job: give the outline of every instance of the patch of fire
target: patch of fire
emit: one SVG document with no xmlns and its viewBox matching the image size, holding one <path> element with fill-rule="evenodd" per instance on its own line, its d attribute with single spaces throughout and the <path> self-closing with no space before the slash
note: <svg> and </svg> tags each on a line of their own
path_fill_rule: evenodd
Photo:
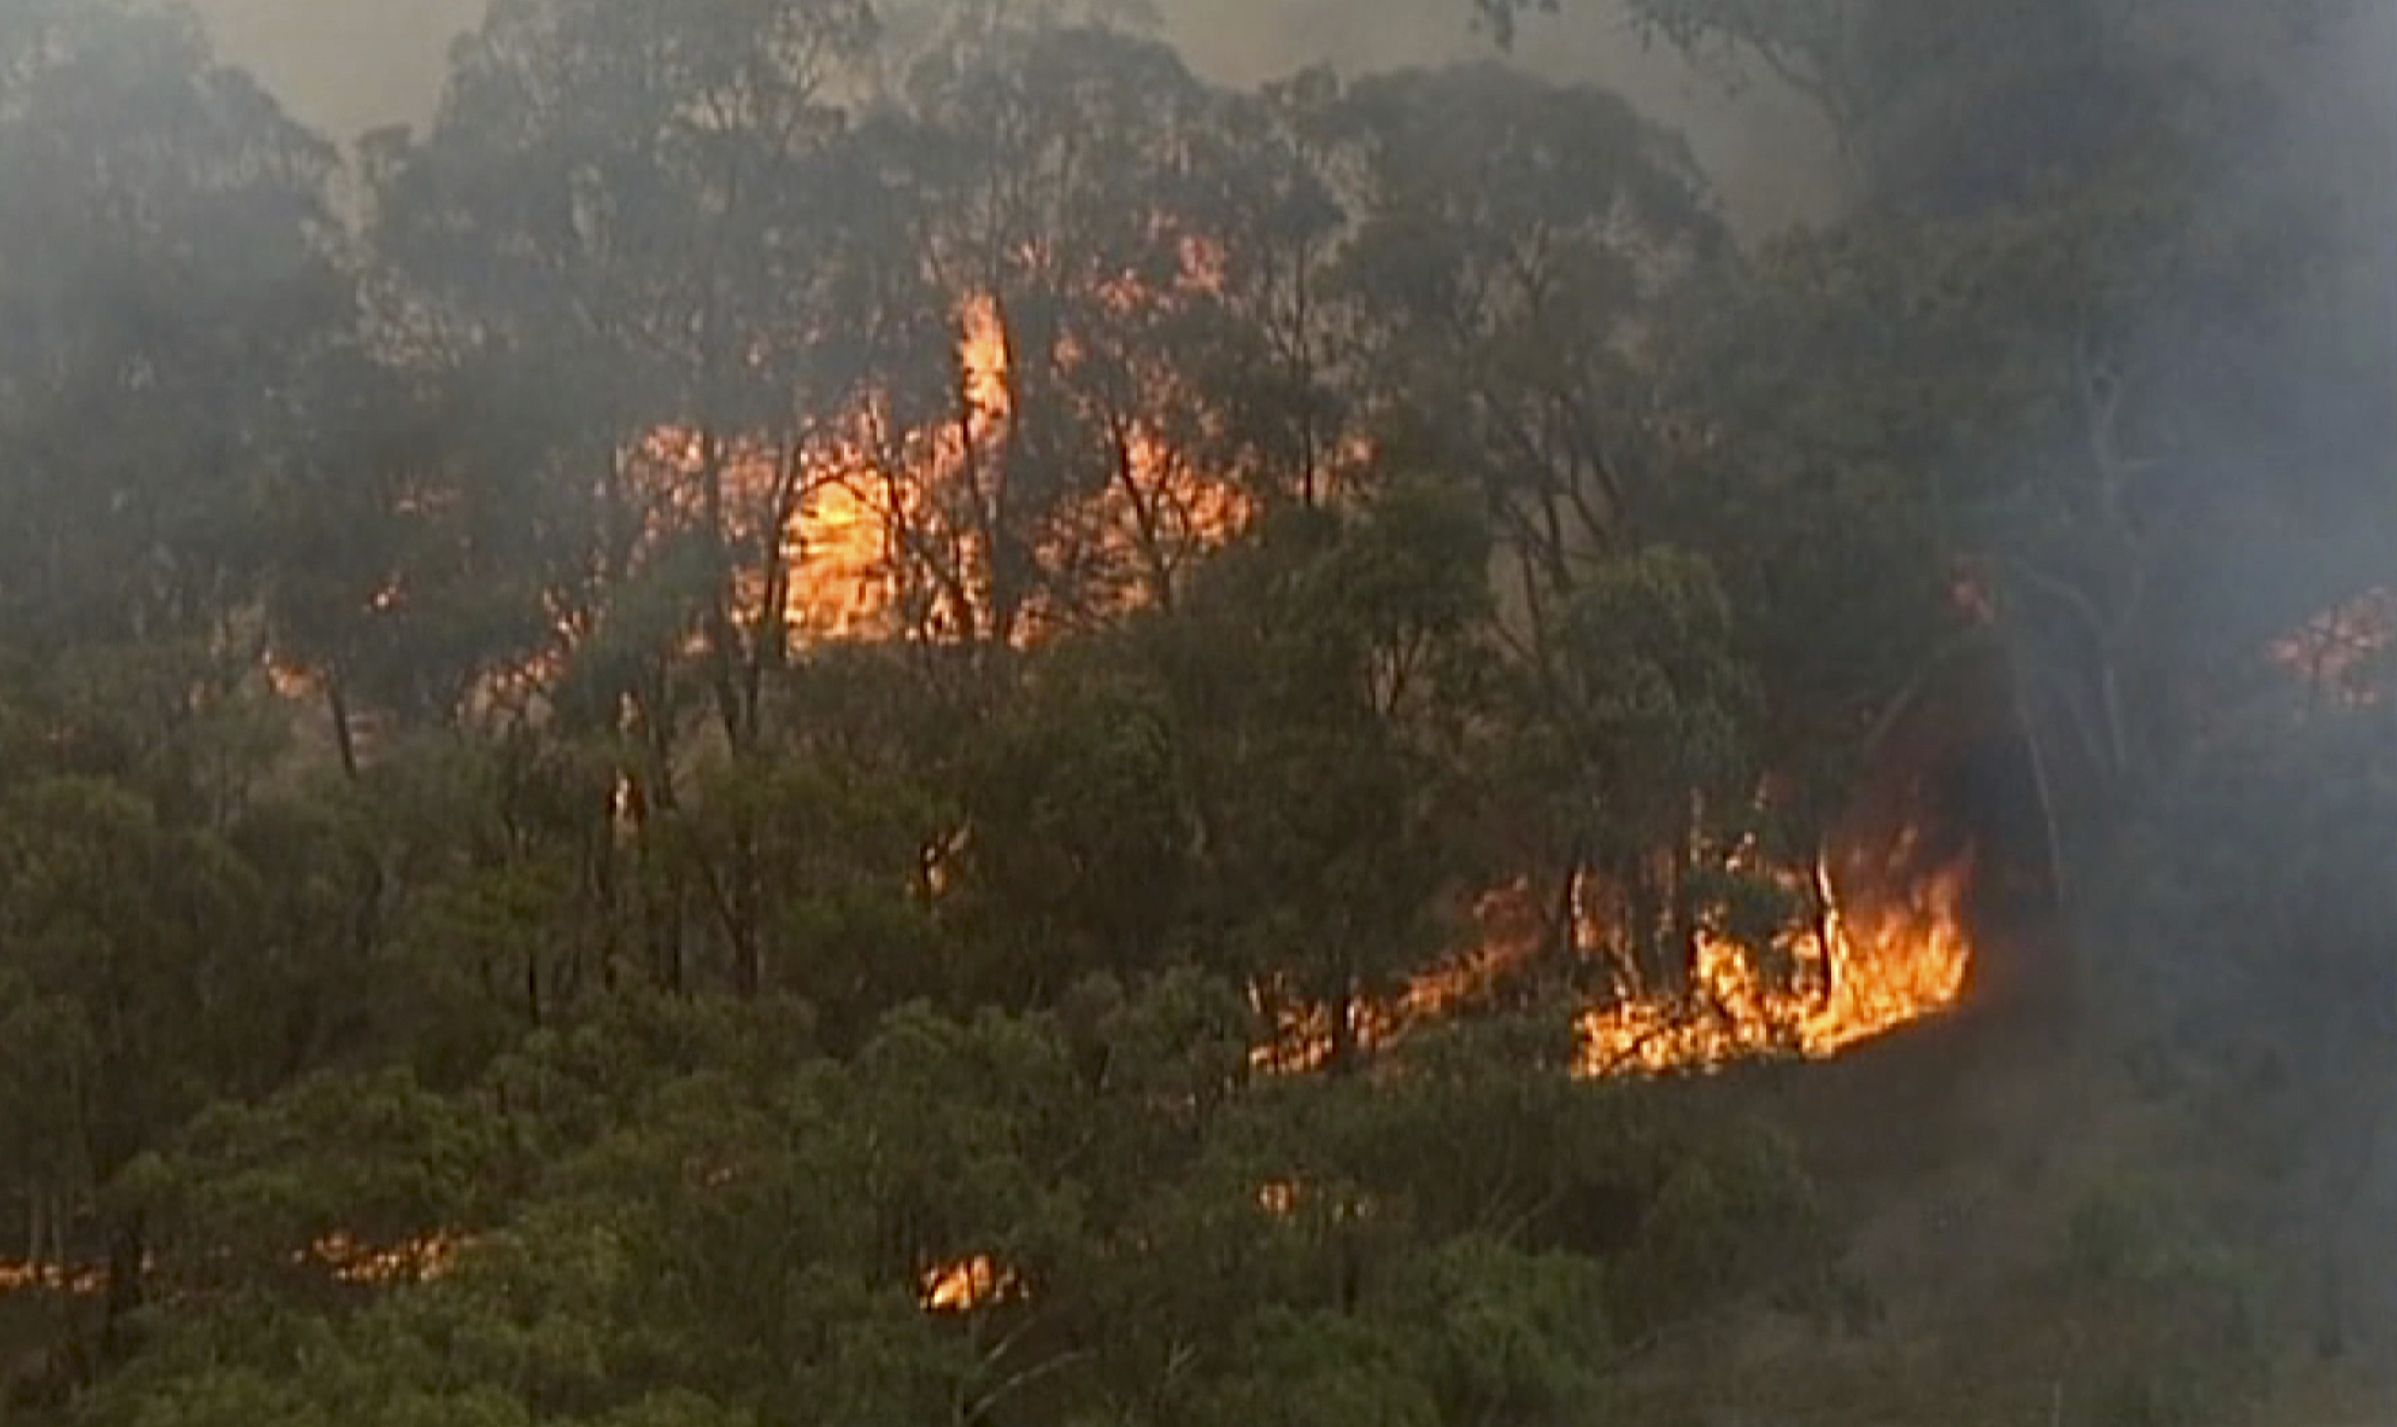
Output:
<svg viewBox="0 0 2397 1427">
<path fill-rule="evenodd" d="M 965 1313 L 1022 1295 L 1025 1289 L 1017 1273 L 987 1255 L 975 1255 L 926 1270 L 919 1279 L 919 1300 L 926 1311 L 941 1314 Z"/>
<path fill-rule="evenodd" d="M 1887 737 L 1868 783 L 1844 822 L 1837 844 L 1845 850 L 1834 875 L 1842 894 L 1862 913 L 1893 895 L 1917 901 L 1968 862 L 1955 894 L 1954 919 L 1971 952 L 1956 1004 L 1978 1016 L 2061 1014 L 2069 980 L 2055 920 L 2057 844 L 2037 764 L 2016 720 L 2013 690 L 1997 660 L 1963 667 L 1924 694 Z"/>
<path fill-rule="evenodd" d="M 2045 827 L 2034 769 L 2016 731 L 2002 671 L 1988 665 L 1959 670 L 1918 697 L 1881 738 L 1871 772 L 1827 838 L 1827 851 L 1814 868 L 1764 868 L 1750 850 L 1735 855 L 1748 875 L 1776 878 L 1803 912 L 1761 945 L 1702 929 L 1680 986 L 1662 993 L 1624 986 L 1580 1016 L 1580 1073 L 1592 1077 L 1685 1073 L 1763 1059 L 1828 1059 L 1920 1023 L 2035 999 L 2030 993 L 2059 985 L 2046 915 L 2053 902 Z M 1532 885 L 1525 882 L 1489 893 L 1475 911 L 1482 943 L 1410 989 L 1398 1010 L 1404 1023 L 1437 1020 L 1468 1004 L 1497 1003 L 1503 986 L 1542 956 L 1544 924 Z M 1591 893 L 1578 942 L 1590 958 L 1612 943 L 1604 909 L 1620 899 Z"/>
</svg>

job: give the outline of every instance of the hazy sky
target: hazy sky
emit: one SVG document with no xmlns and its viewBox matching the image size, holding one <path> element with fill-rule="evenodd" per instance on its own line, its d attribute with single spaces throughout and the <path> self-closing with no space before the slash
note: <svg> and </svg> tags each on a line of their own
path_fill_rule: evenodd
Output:
<svg viewBox="0 0 2397 1427">
<path fill-rule="evenodd" d="M 484 0 L 191 0 L 209 24 L 222 57 L 253 70 L 300 119 L 346 142 L 367 130 L 395 122 L 421 122 L 429 114 L 439 90 L 450 39 L 480 18 Z"/>
<path fill-rule="evenodd" d="M 1517 61 L 1550 77 L 1589 80 L 1621 91 L 1652 116 L 1684 131 L 1723 192 L 1726 209 L 1745 229 L 1772 228 L 1819 207 L 1836 171 L 1825 135 L 1802 104 L 1761 87 L 1734 100 L 1666 55 L 1645 50 L 1602 0 L 1582 0 L 1568 19 L 1532 21 L 1518 48 Z M 300 119 L 346 142 L 378 125 L 425 120 L 437 96 L 450 39 L 479 18 L 484 0 L 195 0 L 226 58 L 254 70 Z M 1470 32 L 1468 0 L 1168 0 L 1171 32 L 1197 67 L 1222 81 L 1249 83 L 1324 61 L 1350 73 L 1491 53 L 1488 39 Z"/>
</svg>

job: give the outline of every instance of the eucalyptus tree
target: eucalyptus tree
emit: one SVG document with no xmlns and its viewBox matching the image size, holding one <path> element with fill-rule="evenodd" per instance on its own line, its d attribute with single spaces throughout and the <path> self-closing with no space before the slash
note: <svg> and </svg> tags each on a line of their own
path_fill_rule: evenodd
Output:
<svg viewBox="0 0 2397 1427">
<path fill-rule="evenodd" d="M 270 559 L 265 492 L 306 446 L 321 362 L 353 337 L 354 309 L 326 196 L 334 152 L 286 118 L 247 77 L 214 66 L 189 19 L 119 4 L 55 5 L 24 2 L 0 12 L 0 281 L 0 613 L 11 644 L 53 683 L 53 705 L 107 689 L 82 748 L 113 772 L 148 771 L 157 789 L 210 814 L 223 812 L 240 787 L 210 773 L 208 733 L 235 709 L 263 654 L 257 603 Z"/>
<path fill-rule="evenodd" d="M 371 153 L 375 249 L 396 273 L 412 346 L 449 372 L 451 390 L 516 400 L 461 429 L 487 481 L 534 471 L 527 519 L 539 531 L 540 611 L 553 632 L 545 671 L 561 718 L 622 746 L 634 817 L 672 816 L 679 805 L 679 752 L 700 710 L 733 758 L 755 749 L 767 716 L 769 675 L 789 658 L 795 520 L 860 379 L 859 292 L 878 283 L 878 245 L 855 232 L 878 209 L 857 195 L 843 96 L 874 31 L 871 13 L 851 0 L 794 0 L 765 7 L 532 0 L 500 5 L 459 51 L 439 116 L 422 139 L 386 134 Z M 745 845 L 716 874 L 703 904 L 729 944 L 732 975 L 753 986 L 761 976 L 755 861 Z M 663 906 L 652 929 L 662 975 L 680 976 L 680 909 Z"/>
<path fill-rule="evenodd" d="M 1170 48 L 1115 27 L 1035 20 L 966 28 L 916 62 L 896 110 L 875 134 L 887 184 L 909 196 L 902 239 L 921 286 L 891 296 L 952 316 L 965 370 L 946 392 L 922 388 L 931 364 L 893 370 L 883 387 L 924 425 L 890 424 L 877 432 L 860 476 L 897 552 L 903 625 L 920 636 L 997 648 L 1175 598 L 1197 559 L 1236 531 L 1258 473 L 1231 394 L 1258 347 L 1226 303 L 1227 264 L 1253 174 L 1230 118 L 1239 102 L 1196 79 Z"/>
<path fill-rule="evenodd" d="M 9 767 L 0 776 L 0 1010 L 24 1056 L 8 1075 L 0 1195 L 33 1209 L 39 1260 L 87 1259 L 105 1241 L 111 1338 L 143 1298 L 144 1225 L 109 1197 L 121 1173 L 184 1116 L 215 1095 L 263 1092 L 291 1070 L 299 985 L 325 969 L 318 944 L 270 925 L 275 895 L 234 841 L 256 807 L 282 728 L 260 687 L 269 633 L 262 609 L 277 568 L 272 493 L 312 456 L 318 414 L 339 386 L 328 374 L 355 350 L 356 307 L 327 193 L 336 158 L 241 73 L 216 66 L 190 16 L 130 4 L 0 4 L 0 429 L 0 604 Z"/>
<path fill-rule="evenodd" d="M 1737 847 L 1761 768 L 1750 747 L 1748 675 L 1735 666 L 1732 617 L 1703 553 L 1688 513 L 1688 432 L 1669 403 L 1673 325 L 1734 271 L 1733 258 L 1687 151 L 1616 97 L 1587 88 L 1550 86 L 1494 65 L 1368 80 L 1315 106 L 1327 180 L 1352 217 L 1329 272 L 1341 315 L 1341 381 L 1361 430 L 1389 467 L 1430 472 L 1470 493 L 1488 515 L 1498 615 L 1487 627 L 1506 669 L 1493 714 L 1513 732 L 1492 742 L 1483 766 L 1518 811 L 1500 833 L 1542 892 L 1552 945 L 1570 952 L 1595 908 L 1601 879 L 1630 902 L 1612 921 L 1642 947 L 1632 982 L 1659 984 L 1658 938 L 1691 956 L 1701 911 L 1694 888 Z"/>
<path fill-rule="evenodd" d="M 782 602 L 765 596 L 788 582 L 786 534 L 804 494 L 809 452 L 853 388 L 855 334 L 842 330 L 847 284 L 872 281 L 845 229 L 859 209 L 846 186 L 840 82 L 872 36 L 871 15 L 849 0 L 799 0 L 773 5 L 615 5 L 529 0 L 501 5 L 459 51 L 440 114 L 422 139 L 386 135 L 374 153 L 375 239 L 451 360 L 542 372 L 564 399 L 512 415 L 540 430 L 548 509 L 567 542 L 553 555 L 551 600 L 560 623 L 599 647 L 623 623 L 635 664 L 671 660 L 677 636 L 699 644 L 699 682 L 725 737 L 737 747 L 756 737 L 760 675 L 788 652 Z M 625 690 L 663 732 L 677 731 L 654 671 Z"/>
<path fill-rule="evenodd" d="M 1657 537 L 1658 421 L 1648 354 L 1674 292 L 1723 256 L 1723 236 L 1707 206 L 1702 179 L 1677 139 L 1644 121 L 1620 98 L 1590 88 L 1550 86 L 1494 65 L 1374 78 L 1354 85 L 1327 119 L 1336 143 L 1329 168 L 1353 221 L 1335 273 L 1356 336 L 1343 375 L 1358 395 L 1360 422 L 1399 465 L 1440 472 L 1482 491 L 1502 542 L 1503 587 L 1536 639 L 1589 565 Z"/>
<path fill-rule="evenodd" d="M 1227 984 L 1176 974 L 1133 986 L 1085 981 L 1045 1014 L 948 1016 L 917 1005 L 888 1015 L 853 1055 L 825 1056 L 782 1006 L 642 997 L 527 1044 L 470 1093 L 442 1096 L 398 1074 L 338 1076 L 204 1117 L 145 1177 L 166 1277 L 189 1291 L 143 1357 L 86 1401 L 96 1416 L 176 1427 L 458 1420 L 543 1424 L 917 1423 L 1021 1424 L 1088 1418 L 1172 1427 L 1262 1421 L 1578 1422 L 1604 1392 L 1608 1362 L 1642 1334 L 1819 1264 L 1820 1227 L 1787 1155 L 1745 1130 L 1710 1131 L 1666 1104 L 1560 1076 L 1553 1026 L 1416 1048 L 1389 1077 L 1287 1081 L 1254 1071 L 1249 1009 Z M 322 1235 L 329 1224 L 385 1237 L 464 1229 L 433 1259 L 394 1253 L 379 1276 L 344 1284 Z M 1687 1292 L 1644 1308 L 1614 1286 L 1675 1278 Z M 1304 1419 L 1279 1399 L 1309 1393 Z"/>
</svg>

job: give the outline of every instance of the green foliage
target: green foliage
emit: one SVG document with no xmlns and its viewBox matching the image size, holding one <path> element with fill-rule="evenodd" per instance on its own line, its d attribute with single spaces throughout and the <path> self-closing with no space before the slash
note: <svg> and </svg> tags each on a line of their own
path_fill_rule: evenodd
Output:
<svg viewBox="0 0 2397 1427">
<path fill-rule="evenodd" d="M 40 1295 L 50 1345 L 7 1389 L 91 1423 L 728 1427 L 739 1422 L 1574 1424 L 1609 1414 L 1628 1370 L 1683 1330 L 1817 1308 L 1844 1276 L 1831 1194 L 1733 1086 L 1576 1082 L 1573 1017 L 1597 997 L 1682 995 L 1709 938 L 1767 951 L 1829 915 L 1815 877 L 1866 782 L 1930 786 L 1898 732 L 1985 696 L 1971 737 L 2019 753 L 2041 848 L 1984 827 L 1991 888 L 2040 882 L 2084 935 L 2089 1041 L 2223 1161 L 2174 1185 L 2090 1197 L 2035 1274 L 2073 1382 L 2123 1422 L 2199 1422 L 2243 1404 L 2307 1265 L 2333 1265 L 2370 1205 L 2390 1036 L 2390 729 L 2373 659 L 2309 690 L 2261 657 L 2291 626 L 2388 580 L 2387 206 L 2266 104 L 2290 6 L 2234 32 L 2228 1 L 1635 0 L 1634 28 L 1817 102 L 1854 163 L 1853 205 L 1830 224 L 1734 249 L 1688 148 L 1615 96 L 1490 65 L 1230 90 L 1206 81 L 1125 4 L 870 8 L 853 0 L 502 0 L 459 47 L 435 122 L 364 145 L 351 233 L 337 162 L 172 13 L 116 0 L 0 0 L 0 1202 L 38 1260 L 105 1289 Z M 814 502 L 867 520 L 834 588 Z M 1493 891 L 1533 908 L 1527 936 L 1479 921 Z M 2326 1343 L 2360 1317 L 2327 1266 Z M 805 612 L 856 597 L 867 613 L 835 634 Z"/>
<path fill-rule="evenodd" d="M 532 1422 L 642 1421 L 666 1412 L 780 1423 L 838 1404 L 849 1420 L 900 1421 L 967 1408 L 1001 1422 L 1094 1413 L 1121 1420 L 1226 1420 L 1308 1380 L 1367 1421 L 1574 1420 L 1599 1390 L 1612 1319 L 1599 1239 L 1645 1244 L 1640 1187 L 1620 1166 L 1656 1133 L 1613 1092 L 1453 1052 L 1385 1083 L 1251 1084 L 1236 996 L 1178 976 L 1134 994 L 1094 983 L 1061 1016 L 945 1018 L 921 1007 L 896 1011 L 848 1061 L 789 1054 L 770 1012 L 724 1005 L 701 1017 L 636 1008 L 528 1052 L 549 1071 L 505 1070 L 491 1087 L 437 1098 L 400 1076 L 306 1083 L 251 1112 L 204 1118 L 177 1153 L 140 1177 L 160 1215 L 163 1280 L 221 1288 L 162 1321 L 158 1345 L 94 1404 L 110 1420 L 215 1423 L 234 1410 L 403 1421 L 433 1410 Z M 329 1268 L 293 1256 L 330 1226 L 391 1244 L 436 1231 L 454 1236 L 444 1273 L 330 1294 Z M 1456 1132 L 1501 1110 L 1515 1123 L 1483 1133 L 1512 1144 L 1510 1171 L 1475 1185 L 1444 1171 Z M 983 1296 L 929 1314 L 918 1304 L 948 1269 L 981 1261 Z M 1611 1177 L 1622 1200 L 1610 1226 L 1577 1217 L 1591 1176 Z M 1292 1186 L 1279 1209 L 1259 1197 L 1271 1182 Z"/>
<path fill-rule="evenodd" d="M 398 1245 L 469 1231 L 490 1212 L 478 1203 L 502 1163 L 503 1127 L 483 1104 L 446 1100 L 427 1091 L 403 1070 L 365 1077 L 312 1077 L 254 1109 L 220 1103 L 193 1119 L 168 1154 L 130 1167 L 117 1188 L 149 1213 L 166 1273 L 199 1282 L 270 1283 L 291 1271 L 293 1252 L 340 1238 L 368 1245 Z"/>
<path fill-rule="evenodd" d="M 2069 1221 L 2062 1258 L 2090 1334 L 2104 1341 L 2109 1362 L 2095 1373 L 2103 1406 L 2118 1421 L 2159 1426 L 2236 1420 L 2267 1378 L 2271 1359 L 2255 1328 L 2255 1275 L 2164 1189 L 2155 1184 L 2116 1183 L 2099 1186 L 2084 1199 Z"/>
</svg>

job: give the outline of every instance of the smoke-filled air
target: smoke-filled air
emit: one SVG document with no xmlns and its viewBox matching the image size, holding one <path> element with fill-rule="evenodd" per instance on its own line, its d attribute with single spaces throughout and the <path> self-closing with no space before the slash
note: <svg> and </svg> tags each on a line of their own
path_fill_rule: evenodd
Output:
<svg viewBox="0 0 2397 1427">
<path fill-rule="evenodd" d="M 0 1425 L 53 1427 L 2376 1427 L 2397 1401 L 2397 0 L 487 0 L 0 0 Z"/>
</svg>

